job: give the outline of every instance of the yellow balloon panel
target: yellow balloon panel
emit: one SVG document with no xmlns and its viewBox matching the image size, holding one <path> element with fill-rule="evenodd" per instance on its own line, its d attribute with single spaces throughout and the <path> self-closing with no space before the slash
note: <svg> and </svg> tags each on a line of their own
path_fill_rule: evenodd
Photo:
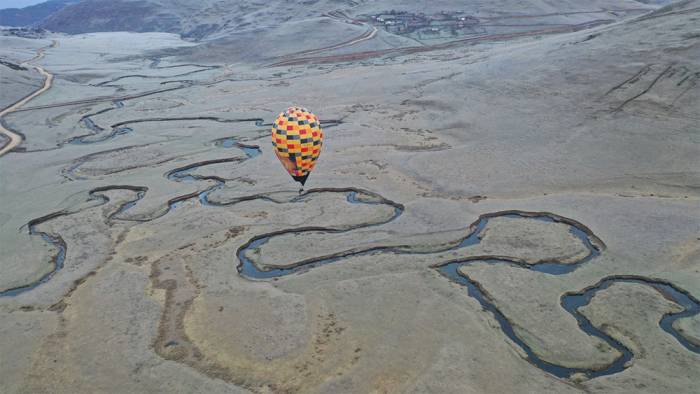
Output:
<svg viewBox="0 0 700 394">
<path fill-rule="evenodd" d="M 272 127 L 272 144 L 276 154 L 290 175 L 300 177 L 308 175 L 313 168 L 320 154 L 323 140 L 323 134 L 318 117 L 307 110 L 299 107 L 291 107 L 279 114 Z"/>
</svg>

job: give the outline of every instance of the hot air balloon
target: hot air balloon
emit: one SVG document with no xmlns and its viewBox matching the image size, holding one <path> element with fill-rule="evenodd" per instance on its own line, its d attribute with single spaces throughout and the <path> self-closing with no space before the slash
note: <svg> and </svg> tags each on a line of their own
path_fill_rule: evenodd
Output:
<svg viewBox="0 0 700 394">
<path fill-rule="evenodd" d="M 275 153 L 282 164 L 295 181 L 301 183 L 302 189 L 320 154 L 323 138 L 323 134 L 318 117 L 302 107 L 290 107 L 279 114 L 272 127 L 272 143 Z"/>
</svg>

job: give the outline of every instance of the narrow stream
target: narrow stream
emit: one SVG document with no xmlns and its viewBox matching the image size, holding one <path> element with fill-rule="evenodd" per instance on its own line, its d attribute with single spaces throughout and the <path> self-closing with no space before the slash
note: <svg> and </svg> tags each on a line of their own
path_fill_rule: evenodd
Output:
<svg viewBox="0 0 700 394">
<path fill-rule="evenodd" d="M 336 189 L 313 189 L 291 199 L 289 203 L 302 202 L 314 193 L 344 193 L 349 204 L 390 205 L 394 211 L 390 217 L 372 222 L 342 228 L 310 227 L 282 230 L 253 237 L 237 251 L 239 274 L 246 278 L 256 280 L 274 280 L 292 274 L 305 272 L 317 267 L 339 262 L 348 257 L 378 253 L 409 254 L 433 254 L 479 245 L 484 231 L 491 218 L 531 219 L 568 225 L 571 233 L 589 250 L 586 256 L 573 262 L 547 261 L 528 263 L 520 259 L 507 257 L 477 256 L 442 263 L 433 267 L 443 276 L 465 288 L 469 296 L 477 300 L 482 308 L 493 315 L 505 335 L 524 352 L 528 361 L 545 372 L 561 378 L 569 378 L 574 374 L 584 374 L 590 378 L 616 374 L 629 366 L 634 354 L 619 341 L 592 324 L 579 310 L 589 303 L 598 291 L 608 288 L 615 283 L 634 283 L 652 287 L 684 308 L 681 312 L 664 315 L 659 322 L 660 328 L 675 338 L 679 344 L 691 352 L 700 353 L 700 346 L 689 340 L 672 327 L 673 322 L 681 318 L 695 316 L 700 313 L 700 302 L 685 290 L 665 281 L 636 276 L 612 276 L 603 279 L 595 285 L 575 293 L 565 293 L 560 300 L 562 307 L 576 319 L 581 330 L 604 341 L 622 354 L 613 363 L 600 369 L 570 368 L 543 360 L 518 335 L 509 320 L 481 288 L 479 284 L 459 269 L 472 263 L 505 264 L 522 269 L 528 269 L 548 275 L 566 275 L 599 256 L 605 245 L 585 226 L 573 220 L 550 213 L 518 211 L 507 211 L 484 214 L 470 226 L 467 236 L 436 250 L 422 251 L 410 245 L 376 246 L 360 249 L 353 249 L 326 256 L 316 257 L 278 267 L 259 267 L 246 256 L 246 252 L 262 247 L 273 238 L 287 234 L 318 233 L 336 234 L 386 224 L 398 218 L 404 211 L 403 205 L 390 201 L 375 193 L 354 188 Z M 209 194 L 225 186 L 225 180 L 217 176 L 193 175 L 194 171 L 204 166 L 225 163 L 241 163 L 256 157 L 262 153 L 258 146 L 242 144 L 235 136 L 214 141 L 215 145 L 227 149 L 236 148 L 245 153 L 245 157 L 225 158 L 196 163 L 170 171 L 165 175 L 170 181 L 178 182 L 213 181 L 214 185 L 202 191 L 180 196 L 168 202 L 168 212 L 183 202 L 196 197 L 204 206 L 223 206 L 254 199 L 274 201 L 263 194 L 244 197 L 231 203 L 217 204 L 208 201 Z M 226 120 L 200 117 L 140 119 L 112 125 L 112 132 L 106 136 L 87 140 L 102 133 L 104 129 L 94 123 L 89 117 L 124 106 L 122 102 L 115 101 L 113 107 L 82 117 L 81 122 L 94 133 L 74 138 L 70 143 L 84 144 L 102 141 L 133 131 L 124 124 L 157 121 L 180 120 L 213 120 L 225 122 L 254 122 L 257 127 L 269 126 L 260 118 Z M 36 227 L 41 223 L 73 212 L 59 212 L 28 222 L 29 236 L 40 236 L 59 250 L 52 261 L 54 268 L 34 283 L 0 292 L 0 296 L 15 296 L 31 290 L 51 279 L 57 271 L 63 268 L 66 256 L 66 244 L 60 236 L 39 231 Z M 105 204 L 109 199 L 93 193 L 114 188 L 126 188 L 136 192 L 136 197 L 120 206 L 108 219 L 112 219 L 134 206 L 146 193 L 146 187 L 113 186 L 91 190 L 90 199 L 101 198 Z M 335 126 L 343 122 L 334 120 L 326 122 L 325 127 Z M 362 194 L 370 197 L 363 200 Z"/>
<path fill-rule="evenodd" d="M 587 256 L 573 263 L 563 263 L 555 261 L 527 264 L 517 259 L 471 258 L 467 261 L 477 261 L 491 263 L 505 263 L 521 268 L 525 268 L 552 275 L 559 275 L 571 272 L 600 254 L 603 243 L 595 238 L 589 237 L 590 230 L 571 220 L 551 214 L 521 211 L 507 211 L 483 215 L 471 226 L 468 235 L 456 243 L 437 250 L 421 251 L 412 250 L 409 246 L 384 246 L 342 253 L 342 256 L 334 255 L 290 264 L 289 268 L 273 269 L 259 268 L 244 255 L 247 250 L 259 247 L 267 242 L 270 238 L 284 234 L 299 232 L 295 230 L 279 232 L 269 236 L 255 238 L 251 245 L 245 246 L 237 253 L 240 261 L 239 270 L 243 276 L 253 279 L 266 279 L 288 275 L 300 271 L 338 261 L 342 258 L 377 252 L 388 252 L 398 254 L 432 254 L 450 251 L 480 244 L 483 231 L 492 218 L 501 217 L 539 220 L 547 222 L 560 222 L 569 225 L 569 231 L 585 245 L 589 252 Z M 347 202 L 354 204 L 383 204 L 383 202 L 367 202 L 358 200 L 356 191 L 347 194 Z M 395 214 L 390 220 L 369 225 L 363 225 L 362 228 L 385 224 L 397 218 L 404 208 L 395 207 Z M 329 232 L 336 233 L 332 228 Z"/>
<path fill-rule="evenodd" d="M 341 229 L 330 228 L 310 227 L 304 229 L 284 230 L 255 237 L 237 251 L 237 255 L 240 262 L 238 268 L 240 274 L 246 278 L 263 279 L 277 278 L 339 261 L 346 257 L 386 250 L 388 247 L 371 248 L 356 252 L 350 252 L 338 254 L 331 257 L 324 257 L 312 259 L 285 267 L 279 267 L 268 269 L 261 269 L 246 256 L 246 251 L 257 248 L 265 244 L 273 237 L 292 233 L 297 234 L 309 232 L 340 233 L 348 232 L 356 229 L 384 225 L 396 219 L 403 213 L 404 206 L 385 199 L 376 195 L 372 197 L 379 197 L 379 201 L 364 201 L 358 198 L 358 189 L 345 191 L 347 201 L 352 204 L 385 205 L 393 207 L 394 211 L 392 216 L 387 219 Z M 302 201 L 310 195 L 321 191 L 310 190 L 289 201 L 296 202 Z"/>
<path fill-rule="evenodd" d="M 52 216 L 52 217 L 37 223 L 28 225 L 28 234 L 31 236 L 39 236 L 46 242 L 54 246 L 58 251 L 49 263 L 53 265 L 52 269 L 37 280 L 29 284 L 13 288 L 0 292 L 0 297 L 13 297 L 34 289 L 38 286 L 49 281 L 54 275 L 57 272 L 63 268 L 66 256 L 67 247 L 65 242 L 60 236 L 39 231 L 36 226 L 44 221 L 49 220 L 57 216 Z"/>
<path fill-rule="evenodd" d="M 246 252 L 261 247 L 273 237 L 291 233 L 300 233 L 308 231 L 334 233 L 348 231 L 328 229 L 285 230 L 253 238 L 237 251 L 239 273 L 244 277 L 256 280 L 275 279 L 292 274 L 304 272 L 317 267 L 337 262 L 348 257 L 376 253 L 415 254 L 430 254 L 454 250 L 479 244 L 482 234 L 490 219 L 498 217 L 517 219 L 530 219 L 568 224 L 570 232 L 580 240 L 588 250 L 588 255 L 573 262 L 546 261 L 529 264 L 519 259 L 502 257 L 497 258 L 476 256 L 440 264 L 434 267 L 440 274 L 465 288 L 469 296 L 477 300 L 483 309 L 493 315 L 505 335 L 525 353 L 528 361 L 542 370 L 560 378 L 569 378 L 574 374 L 584 374 L 590 378 L 615 374 L 627 368 L 634 355 L 630 349 L 591 323 L 578 309 L 587 305 L 597 292 L 619 282 L 643 284 L 654 288 L 683 307 L 683 312 L 666 315 L 659 321 L 660 328 L 672 335 L 680 344 L 690 351 L 700 354 L 700 347 L 687 339 L 671 326 L 675 320 L 700 314 L 700 302 L 685 291 L 669 283 L 642 277 L 626 277 L 618 276 L 606 278 L 594 286 L 579 293 L 567 293 L 561 297 L 561 306 L 576 318 L 581 329 L 586 333 L 601 339 L 622 354 L 613 363 L 600 369 L 582 368 L 572 368 L 548 362 L 539 356 L 518 336 L 512 324 L 480 287 L 479 283 L 471 279 L 467 274 L 460 272 L 460 268 L 474 263 L 505 264 L 523 269 L 528 269 L 550 275 L 565 275 L 600 255 L 604 245 L 588 228 L 573 220 L 549 213 L 517 211 L 506 211 L 482 215 L 470 228 L 471 232 L 455 245 L 428 252 L 416 252 L 401 246 L 382 246 L 359 250 L 352 250 L 325 257 L 309 259 L 282 267 L 260 268 L 246 256 Z M 357 193 L 348 193 L 348 202 L 355 204 L 364 202 L 357 199 Z M 389 220 L 395 219 L 400 212 Z"/>
<path fill-rule="evenodd" d="M 198 199 L 202 205 L 216 205 L 209 202 L 208 197 L 211 193 L 221 188 L 225 185 L 225 180 L 215 176 L 206 176 L 192 175 L 193 171 L 207 165 L 218 164 L 229 162 L 234 162 L 241 163 L 259 156 L 262 152 L 258 146 L 240 143 L 236 137 L 229 137 L 215 141 L 215 145 L 225 148 L 236 148 L 245 153 L 246 158 L 238 158 L 238 157 L 213 160 L 202 163 L 197 163 L 173 170 L 166 174 L 167 179 L 177 182 L 188 181 L 199 181 L 206 180 L 215 181 L 214 185 L 197 194 Z M 174 199 L 169 202 L 169 210 L 175 209 L 182 203 L 193 196 L 187 195 Z"/>
<path fill-rule="evenodd" d="M 29 236 L 40 236 L 43 240 L 57 249 L 56 253 L 50 262 L 52 269 L 37 280 L 26 285 L 16 287 L 6 290 L 0 292 L 0 297 L 13 297 L 34 289 L 40 285 L 47 282 L 59 271 L 64 267 L 65 260 L 67 252 L 67 247 L 66 243 L 61 236 L 40 231 L 36 228 L 41 224 L 60 217 L 71 215 L 80 211 L 80 210 L 74 212 L 68 211 L 59 211 L 30 221 L 27 225 Z M 136 192 L 136 197 L 123 203 L 117 210 L 109 215 L 108 220 L 134 206 L 145 194 L 147 188 L 143 187 L 129 186 L 108 186 L 95 188 L 89 192 L 87 201 L 100 201 L 96 206 L 103 205 L 109 202 L 109 198 L 98 193 L 110 190 L 130 190 Z"/>
</svg>

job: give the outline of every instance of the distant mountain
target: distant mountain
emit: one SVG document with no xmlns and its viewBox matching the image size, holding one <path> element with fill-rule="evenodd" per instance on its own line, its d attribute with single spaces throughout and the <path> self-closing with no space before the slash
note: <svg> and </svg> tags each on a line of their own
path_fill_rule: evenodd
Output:
<svg viewBox="0 0 700 394">
<path fill-rule="evenodd" d="M 49 16 L 71 4 L 77 3 L 81 0 L 51 0 L 38 4 L 22 8 L 9 8 L 0 10 L 0 26 L 33 26 L 38 24 Z"/>
<path fill-rule="evenodd" d="M 243 0 L 82 0 L 53 14 L 39 25 L 44 29 L 72 34 L 103 31 L 162 32 L 179 33 L 185 38 L 200 39 L 219 33 L 225 34 L 242 29 L 257 26 L 275 26 L 290 20 L 298 20 L 318 16 L 334 9 L 348 7 L 352 2 L 348 0 L 271 0 L 265 1 Z"/>
<path fill-rule="evenodd" d="M 0 3 L 0 9 L 17 8 L 22 8 L 41 3 L 45 2 L 47 0 L 2 0 Z"/>
<path fill-rule="evenodd" d="M 146 0 L 85 0 L 62 9 L 51 16 L 41 23 L 41 27 L 48 30 L 73 34 L 94 32 L 115 31 L 150 32 L 155 31 L 181 33 L 181 20 L 173 10 L 177 12 L 180 7 L 169 7 L 168 1 L 162 2 Z M 198 2 L 194 1 L 190 3 L 196 4 Z"/>
</svg>

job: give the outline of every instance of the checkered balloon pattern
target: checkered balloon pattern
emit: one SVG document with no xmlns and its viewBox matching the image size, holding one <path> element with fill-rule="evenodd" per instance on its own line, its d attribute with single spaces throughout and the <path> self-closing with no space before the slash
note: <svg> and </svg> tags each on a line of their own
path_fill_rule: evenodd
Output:
<svg viewBox="0 0 700 394">
<path fill-rule="evenodd" d="M 290 107 L 278 116 L 272 127 L 272 144 L 279 159 L 292 177 L 304 177 L 312 171 L 320 154 L 323 140 L 323 134 L 318 117 L 307 110 L 299 107 Z"/>
</svg>

